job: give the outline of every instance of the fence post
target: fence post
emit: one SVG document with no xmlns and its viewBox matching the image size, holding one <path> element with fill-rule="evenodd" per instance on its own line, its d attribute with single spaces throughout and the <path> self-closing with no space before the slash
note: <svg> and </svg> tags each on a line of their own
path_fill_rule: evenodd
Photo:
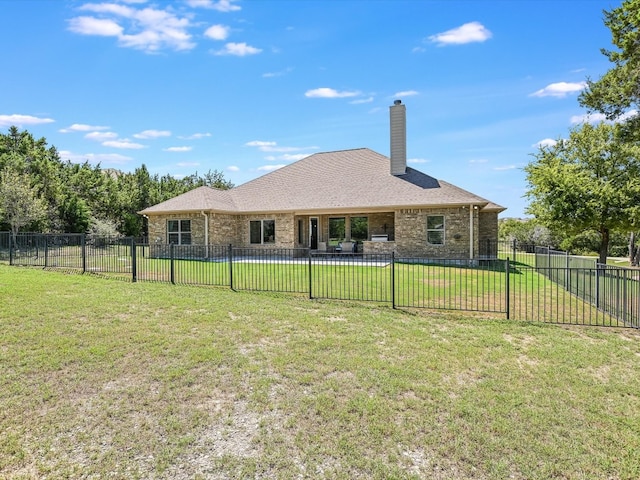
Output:
<svg viewBox="0 0 640 480">
<path fill-rule="evenodd" d="M 174 262 L 175 252 L 175 244 L 171 243 L 170 244 L 170 280 L 171 284 L 175 284 L 175 266 Z"/>
<path fill-rule="evenodd" d="M 48 266 L 48 235 L 45 234 L 44 237 L 44 244 L 45 242 L 44 249 L 44 268 L 47 268 Z"/>
<path fill-rule="evenodd" d="M 391 294 L 392 308 L 396 310 L 395 292 L 396 294 L 395 283 L 395 251 L 391 251 Z"/>
<path fill-rule="evenodd" d="M 600 267 L 596 259 L 595 264 L 595 269 L 596 289 L 595 293 L 596 299 L 596 308 L 599 309 L 600 307 Z"/>
<path fill-rule="evenodd" d="M 313 281 L 312 278 L 312 271 L 313 273 L 312 264 L 312 253 L 310 247 L 308 250 L 308 275 L 309 281 L 308 285 L 309 289 L 309 299 L 313 299 L 312 288 Z"/>
<path fill-rule="evenodd" d="M 627 323 L 628 315 L 628 304 L 627 300 L 628 290 L 627 288 L 628 284 L 628 278 L 627 276 L 628 270 L 624 268 L 623 273 L 623 297 L 622 302 L 623 308 L 622 317 L 625 324 Z"/>
<path fill-rule="evenodd" d="M 509 320 L 510 318 L 510 260 L 508 256 L 505 263 L 505 277 L 506 281 L 505 286 L 506 286 L 505 291 L 506 299 L 505 297 L 506 303 L 506 319 Z"/>
<path fill-rule="evenodd" d="M 513 253 L 514 261 L 515 261 L 517 257 L 516 258 L 517 246 L 517 241 L 514 237 L 512 244 Z"/>
<path fill-rule="evenodd" d="M 131 253 L 132 275 L 132 283 L 136 283 L 137 281 L 137 249 L 135 239 L 134 237 L 131 237 Z"/>
<path fill-rule="evenodd" d="M 229 243 L 228 250 L 229 272 L 229 281 L 231 290 L 235 289 L 234 288 L 233 275 L 233 245 Z"/>
<path fill-rule="evenodd" d="M 568 292 L 571 293 L 571 288 L 570 263 L 570 259 L 569 252 L 567 251 L 565 252 L 566 256 L 565 267 L 566 268 L 565 275 L 565 287 Z"/>
<path fill-rule="evenodd" d="M 14 245 L 14 241 L 12 233 L 10 233 L 9 236 L 9 265 L 13 265 L 14 261 L 13 263 L 14 249 L 13 251 Z"/>
<path fill-rule="evenodd" d="M 83 274 L 86 273 L 86 263 L 87 265 L 86 258 L 86 235 L 82 233 L 81 238 L 81 252 L 82 270 Z"/>
</svg>

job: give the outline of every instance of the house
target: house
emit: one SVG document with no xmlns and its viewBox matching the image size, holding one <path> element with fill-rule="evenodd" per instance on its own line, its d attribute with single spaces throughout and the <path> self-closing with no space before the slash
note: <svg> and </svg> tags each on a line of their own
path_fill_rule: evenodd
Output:
<svg viewBox="0 0 640 480">
<path fill-rule="evenodd" d="M 359 253 L 395 253 L 401 256 L 425 256 L 433 258 L 479 258 L 488 254 L 483 246 L 498 239 L 498 215 L 504 208 L 481 197 L 407 166 L 406 157 L 406 110 L 401 101 L 397 99 L 390 108 L 391 158 L 366 148 L 317 153 L 229 190 L 201 187 L 138 212 L 148 218 L 149 242 L 203 245 L 229 245 L 260 248 L 307 248 L 320 251 L 336 248 L 342 241 L 343 250 L 355 244 Z"/>
</svg>

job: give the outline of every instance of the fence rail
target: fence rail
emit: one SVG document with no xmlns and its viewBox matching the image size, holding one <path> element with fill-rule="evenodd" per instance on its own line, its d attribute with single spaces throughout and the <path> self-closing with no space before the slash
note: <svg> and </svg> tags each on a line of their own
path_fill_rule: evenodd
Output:
<svg viewBox="0 0 640 480">
<path fill-rule="evenodd" d="M 66 235 L 20 234 L 13 238 L 6 232 L 0 232 L 0 260 L 10 264 L 95 274 L 135 282 L 169 282 L 175 284 L 227 287 L 235 290 L 266 291 L 305 294 L 312 298 L 378 302 L 390 304 L 394 307 L 460 310 L 502 314 L 511 319 L 559 323 L 640 328 L 640 270 L 600 265 L 592 259 L 576 257 L 544 247 L 501 242 L 482 250 L 493 254 L 480 259 L 444 259 L 401 257 L 390 254 L 319 253 L 299 248 L 241 248 L 230 246 L 205 246 L 144 243 L 144 239 Z"/>
</svg>

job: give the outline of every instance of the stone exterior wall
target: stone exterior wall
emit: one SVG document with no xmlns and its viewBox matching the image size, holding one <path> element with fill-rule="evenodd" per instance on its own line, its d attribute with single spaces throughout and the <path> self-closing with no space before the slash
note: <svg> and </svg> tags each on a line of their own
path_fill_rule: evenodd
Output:
<svg viewBox="0 0 640 480">
<path fill-rule="evenodd" d="M 363 254 L 390 254 L 396 251 L 396 246 L 395 242 L 390 241 L 384 242 L 380 242 L 365 241 L 363 244 Z"/>
<path fill-rule="evenodd" d="M 372 235 L 388 235 L 388 238 L 391 242 L 395 237 L 395 231 L 394 227 L 395 223 L 395 217 L 394 212 L 385 212 L 387 213 L 371 214 L 368 215 L 369 237 L 370 240 Z"/>
<path fill-rule="evenodd" d="M 191 230 L 192 244 L 197 245 L 204 245 L 205 241 L 205 219 L 203 215 L 199 214 L 180 214 L 158 215 L 148 216 L 148 229 L 149 243 L 153 244 L 164 243 L 168 243 L 167 228 L 167 220 L 191 220 Z"/>
<path fill-rule="evenodd" d="M 498 241 L 498 212 L 479 212 L 479 237 L 481 241 Z"/>
<path fill-rule="evenodd" d="M 209 241 L 210 245 L 227 245 L 231 244 L 236 245 L 242 245 L 242 238 L 239 232 L 239 221 L 237 215 L 211 213 L 209 216 Z"/>
<path fill-rule="evenodd" d="M 433 258 L 469 258 L 469 207 L 459 208 L 407 209 L 373 214 L 329 215 L 318 215 L 319 242 L 327 242 L 329 217 L 345 217 L 347 237 L 350 233 L 350 217 L 355 216 L 364 216 L 368 217 L 369 236 L 377 234 L 388 234 L 390 242 L 367 242 L 371 250 L 388 252 L 395 249 L 396 254 L 403 256 L 421 256 Z M 309 231 L 309 216 L 296 216 L 290 213 L 259 215 L 238 215 L 209 213 L 209 245 L 232 245 L 240 247 L 273 248 L 292 248 L 307 247 Z M 154 215 L 148 217 L 149 239 L 150 243 L 167 243 L 167 220 L 191 220 L 192 245 L 205 245 L 205 217 L 198 213 L 186 214 Z M 498 214 L 494 212 L 481 213 L 474 209 L 474 258 L 479 255 L 479 242 L 498 240 Z M 275 220 L 275 244 L 250 244 L 249 226 L 251 220 Z M 444 245 L 428 245 L 427 240 L 427 215 L 443 215 L 445 219 Z M 298 220 L 302 220 L 303 242 L 298 242 Z"/>
<path fill-rule="evenodd" d="M 294 214 L 267 214 L 265 215 L 241 215 L 236 217 L 237 225 L 239 234 L 237 246 L 256 248 L 295 248 L 297 238 L 295 234 L 298 222 L 294 222 Z M 250 222 L 255 220 L 275 220 L 275 243 L 269 244 L 250 244 Z"/>
<path fill-rule="evenodd" d="M 469 208 L 461 208 L 405 209 L 396 211 L 395 218 L 395 231 L 396 253 L 402 256 L 410 256 L 414 255 L 435 258 L 470 258 Z M 431 245 L 427 243 L 427 219 L 428 215 L 444 215 L 444 245 Z M 474 258 L 478 252 L 478 212 L 474 209 Z"/>
</svg>

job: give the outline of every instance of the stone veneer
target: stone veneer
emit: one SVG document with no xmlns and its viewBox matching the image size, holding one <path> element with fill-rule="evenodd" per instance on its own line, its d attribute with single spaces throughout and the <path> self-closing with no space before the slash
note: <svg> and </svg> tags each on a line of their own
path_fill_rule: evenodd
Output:
<svg viewBox="0 0 640 480">
<path fill-rule="evenodd" d="M 285 248 L 308 247 L 309 217 L 317 217 L 319 222 L 319 242 L 326 242 L 328 238 L 328 218 L 333 217 L 345 217 L 347 234 L 349 236 L 350 218 L 356 216 L 367 216 L 369 225 L 369 238 L 375 234 L 388 234 L 390 242 L 367 242 L 368 250 L 374 252 L 388 252 L 395 249 L 396 254 L 404 256 L 423 256 L 433 258 L 469 258 L 469 207 L 457 207 L 456 208 L 404 209 L 391 212 L 361 214 L 309 215 L 296 216 L 291 213 L 272 214 L 240 215 L 209 213 L 209 245 L 230 245 L 245 247 L 270 248 L 274 247 Z M 205 217 L 199 213 L 184 214 L 154 215 L 148 217 L 149 239 L 150 243 L 167 243 L 167 220 L 191 220 L 192 244 L 204 245 Z M 480 213 L 475 209 L 473 213 L 474 237 L 474 259 L 479 253 L 479 241 L 488 240 L 497 240 L 498 228 L 498 214 L 494 212 Z M 275 244 L 249 244 L 249 221 L 254 220 L 266 220 L 275 220 Z M 443 215 L 445 219 L 445 245 L 428 245 L 426 227 L 428 215 Z M 302 220 L 303 235 L 304 243 L 298 243 L 299 220 Z"/>
<path fill-rule="evenodd" d="M 395 220 L 395 230 L 396 254 L 404 256 L 423 256 L 433 258 L 469 258 L 470 250 L 469 219 L 469 208 L 459 207 L 455 208 L 413 209 L 403 209 L 396 211 Z M 427 217 L 431 215 L 443 215 L 445 223 L 444 245 L 431 245 L 427 243 Z M 478 211 L 474 210 L 473 214 L 474 236 L 474 258 L 478 253 Z"/>
<path fill-rule="evenodd" d="M 167 228 L 167 220 L 191 220 L 191 232 L 192 244 L 204 245 L 205 241 L 205 220 L 203 215 L 199 214 L 173 214 L 153 216 L 148 216 L 148 231 L 149 243 L 153 244 L 168 243 Z"/>
</svg>

